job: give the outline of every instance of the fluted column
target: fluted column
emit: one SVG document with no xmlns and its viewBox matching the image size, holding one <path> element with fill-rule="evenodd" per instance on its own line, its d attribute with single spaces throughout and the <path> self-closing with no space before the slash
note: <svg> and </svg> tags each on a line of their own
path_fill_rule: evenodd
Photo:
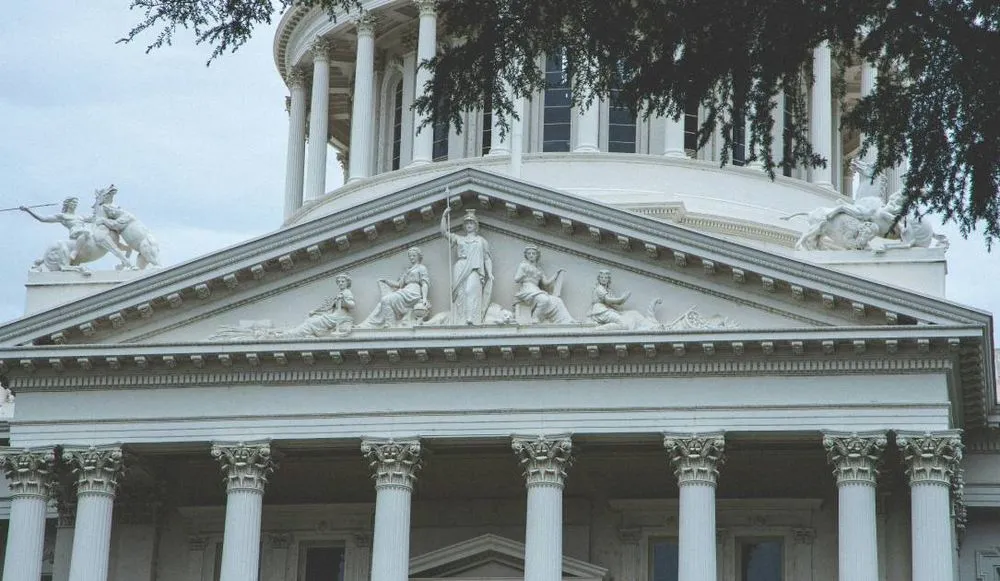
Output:
<svg viewBox="0 0 1000 581">
<path fill-rule="evenodd" d="M 553 436 L 523 437 L 515 436 L 512 441 L 512 447 L 523 468 L 527 491 L 527 501 L 524 573 L 524 581 L 562 581 L 563 488 L 567 470 L 572 462 L 572 445 L 569 435 Z"/>
<path fill-rule="evenodd" d="M 69 581 L 106 581 L 108 577 L 108 567 L 114 498 L 122 471 L 122 449 L 116 446 L 100 447 L 91 446 L 87 448 L 64 448 L 63 457 L 77 476 L 76 486 L 77 496 L 76 519 L 69 576 Z"/>
<path fill-rule="evenodd" d="M 501 138 L 502 129 L 497 109 L 494 108 L 491 118 L 491 144 L 488 156 L 510 155 L 511 131 L 513 127 L 513 119 L 508 119 L 508 128 Z M 504 90 L 508 97 L 511 97 L 509 84 L 499 79 L 496 81 L 504 83 Z M 516 102 L 518 98 L 512 97 Z"/>
<path fill-rule="evenodd" d="M 876 483 L 879 461 L 887 443 L 885 432 L 863 433 L 831 433 L 824 434 L 823 444 L 837 481 L 839 509 L 838 522 L 838 578 L 842 581 L 878 581 L 879 575 L 877 547 L 878 543 L 876 519 Z"/>
<path fill-rule="evenodd" d="M 11 494 L 9 529 L 13 534 L 8 534 L 3 572 L 3 581 L 37 581 L 40 577 L 43 557 L 46 509 L 52 477 L 52 471 L 55 457 L 52 449 L 0 450 L 0 467 L 7 479 Z"/>
<path fill-rule="evenodd" d="M 376 493 L 375 521 L 373 535 L 371 581 L 407 581 L 409 576 L 410 526 L 412 493 L 417 473 L 421 466 L 420 456 L 422 447 L 417 439 L 396 441 L 391 439 L 362 441 L 361 451 L 368 460 L 375 481 Z"/>
<path fill-rule="evenodd" d="M 357 40 L 356 59 L 351 126 L 351 140 L 350 145 L 352 153 L 349 160 L 349 183 L 372 175 L 369 162 L 372 148 L 371 139 L 373 132 L 373 101 L 375 44 L 374 40 L 375 22 L 374 17 L 368 12 L 356 20 Z"/>
<path fill-rule="evenodd" d="M 434 57 L 436 53 L 436 31 L 437 25 L 436 0 L 413 0 L 419 9 L 419 27 L 417 52 L 416 95 L 422 95 L 425 89 L 425 84 L 431 80 L 431 71 L 421 63 Z M 430 163 L 433 158 L 433 128 L 429 123 L 424 125 L 428 118 L 427 114 L 416 114 L 413 127 L 416 132 L 414 136 L 412 165 L 416 165 Z"/>
<path fill-rule="evenodd" d="M 811 94 L 810 125 L 810 139 L 815 152 L 826 160 L 826 167 L 815 167 L 810 170 L 811 182 L 823 187 L 833 189 L 832 178 L 832 116 L 831 53 L 829 43 L 824 41 L 813 50 L 814 81 Z"/>
<path fill-rule="evenodd" d="M 716 502 L 715 495 L 719 468 L 724 460 L 724 437 L 722 433 L 684 435 L 664 434 L 664 444 L 678 480 L 679 490 L 679 581 L 715 581 L 717 576 L 716 533 Z"/>
<path fill-rule="evenodd" d="M 665 122 L 664 141 L 664 156 L 668 157 L 685 158 L 687 155 L 684 146 L 684 130 L 685 116 L 683 110 L 681 116 L 676 119 L 668 114 L 664 118 Z"/>
<path fill-rule="evenodd" d="M 301 69 L 293 68 L 288 75 L 288 81 L 290 89 L 289 110 L 289 127 L 286 162 L 285 200 L 284 215 L 286 219 L 302 206 L 303 196 L 306 144 L 305 140 L 306 118 L 306 82 L 305 75 Z"/>
<path fill-rule="evenodd" d="M 897 444 L 902 452 L 906 472 L 911 488 L 912 581 L 939 581 L 952 579 L 955 553 L 952 542 L 951 505 L 950 493 L 952 480 L 962 458 L 963 447 L 959 430 L 928 433 L 910 432 L 897 432 Z"/>
<path fill-rule="evenodd" d="M 595 96 L 590 104 L 582 103 L 574 108 L 576 116 L 576 144 L 573 150 L 575 152 L 599 152 L 599 133 L 600 125 L 599 110 L 600 102 L 596 96 Z"/>
<path fill-rule="evenodd" d="M 325 187 L 328 141 L 329 103 L 329 53 L 332 48 L 332 43 L 319 37 L 313 44 L 310 50 L 313 58 L 313 76 L 312 80 L 308 143 L 305 191 L 305 199 L 310 200 L 317 199 L 325 194 Z"/>
<path fill-rule="evenodd" d="M 227 495 L 220 581 L 257 581 L 260 553 L 262 500 L 268 475 L 275 469 L 269 442 L 237 442 L 233 443 L 214 443 L 210 452 L 220 463 L 226 486 Z"/>
</svg>

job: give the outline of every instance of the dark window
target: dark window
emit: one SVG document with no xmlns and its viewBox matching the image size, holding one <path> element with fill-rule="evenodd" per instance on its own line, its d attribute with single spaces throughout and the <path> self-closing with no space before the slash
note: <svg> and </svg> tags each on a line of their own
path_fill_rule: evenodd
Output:
<svg viewBox="0 0 1000 581">
<path fill-rule="evenodd" d="M 481 154 L 486 155 L 490 152 L 492 144 L 492 100 L 490 94 L 484 99 L 482 122 Z"/>
<path fill-rule="evenodd" d="M 402 108 L 403 86 L 402 79 L 396 85 L 394 93 L 393 127 L 392 144 L 392 165 L 391 169 L 395 170 L 399 169 L 400 165 L 402 126 Z"/>
<path fill-rule="evenodd" d="M 619 90 L 615 89 L 610 92 L 609 101 L 608 146 L 608 152 L 636 153 L 636 117 L 628 108 L 621 105 L 618 101 Z"/>
<path fill-rule="evenodd" d="M 789 104 L 790 100 L 786 97 L 783 101 L 784 105 L 783 112 L 782 144 L 783 148 L 782 155 L 785 161 L 791 162 L 794 142 L 794 135 L 791 129 L 793 117 L 792 109 Z M 792 167 L 789 165 L 783 168 L 782 172 L 785 177 L 792 177 Z"/>
<path fill-rule="evenodd" d="M 650 540 L 649 551 L 649 581 L 678 581 L 679 567 L 679 555 L 678 542 L 676 538 L 655 538 Z"/>
<path fill-rule="evenodd" d="M 304 581 L 344 581 L 345 573 L 344 555 L 345 551 L 343 547 L 311 547 L 306 549 Z"/>
<path fill-rule="evenodd" d="M 694 156 L 698 150 L 699 108 L 699 101 L 695 98 L 690 98 L 685 106 L 684 113 L 684 148 L 688 154 Z"/>
<path fill-rule="evenodd" d="M 782 581 L 783 542 L 779 539 L 744 539 L 739 542 L 739 576 L 737 581 Z"/>
<path fill-rule="evenodd" d="M 571 102 L 571 94 L 568 76 L 565 69 L 566 64 L 564 55 L 560 52 L 547 56 L 545 70 L 546 86 L 544 97 L 543 144 L 542 151 L 547 152 L 570 152 Z"/>
<path fill-rule="evenodd" d="M 445 121 L 433 123 L 433 142 L 432 157 L 433 161 L 438 161 L 447 160 L 449 153 L 448 149 L 449 131 L 449 123 Z"/>
<path fill-rule="evenodd" d="M 746 122 L 745 107 L 742 103 L 738 102 L 734 104 L 733 111 L 732 145 L 731 152 L 731 163 L 736 166 L 742 166 L 746 164 Z"/>
</svg>

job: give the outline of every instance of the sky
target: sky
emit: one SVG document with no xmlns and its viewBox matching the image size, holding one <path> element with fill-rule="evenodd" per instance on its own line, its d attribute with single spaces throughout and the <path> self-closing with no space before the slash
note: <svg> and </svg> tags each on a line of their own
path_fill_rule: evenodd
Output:
<svg viewBox="0 0 1000 581">
<path fill-rule="evenodd" d="M 143 39 L 129 45 L 115 44 L 142 16 L 128 10 L 128 0 L 89 0 L 85 2 L 15 2 L 5 7 L 0 31 L 0 208 L 58 202 L 70 195 L 80 197 L 80 212 L 88 211 L 95 189 L 114 183 L 119 189 L 117 203 L 137 216 L 159 239 L 163 266 L 176 264 L 280 228 L 282 214 L 287 125 L 284 101 L 287 91 L 272 62 L 273 26 L 261 27 L 248 45 L 205 66 L 210 50 L 181 35 L 174 45 L 146 54 Z M 20 211 L 0 213 L 0 322 L 16 318 L 24 312 L 24 285 L 29 267 L 51 242 L 66 237 L 62 226 L 38 223 Z M 964 241 L 954 226 L 937 228 L 950 237 L 948 299 L 992 312 L 1000 312 L 1000 247 L 988 254 L 978 232 Z M 330 190 L 342 181 L 339 166 L 330 152 L 327 183 Z M 97 265 L 110 269 L 115 262 L 107 257 Z M 39 209 L 48 214 L 59 210 L 54 207 Z"/>
</svg>

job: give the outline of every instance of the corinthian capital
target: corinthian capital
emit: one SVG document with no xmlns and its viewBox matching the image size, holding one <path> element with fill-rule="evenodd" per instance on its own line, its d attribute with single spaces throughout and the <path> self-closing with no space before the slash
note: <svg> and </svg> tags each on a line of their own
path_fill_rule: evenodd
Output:
<svg viewBox="0 0 1000 581">
<path fill-rule="evenodd" d="M 527 486 L 563 486 L 567 470 L 573 463 L 571 439 L 569 435 L 531 437 L 514 436 L 512 440 L 512 449 L 518 457 L 523 468 Z"/>
<path fill-rule="evenodd" d="M 330 53 L 333 49 L 333 42 L 327 39 L 321 38 L 317 38 L 311 45 L 309 49 L 314 61 L 320 61 L 324 62 L 328 61 L 330 57 Z"/>
<path fill-rule="evenodd" d="M 368 439 L 362 442 L 361 447 L 362 454 L 368 459 L 373 478 L 376 483 L 376 488 L 391 487 L 412 490 L 417 474 L 421 467 L 421 448 L 419 440 Z"/>
<path fill-rule="evenodd" d="M 235 443 L 214 443 L 211 449 L 211 453 L 220 463 L 228 493 L 239 490 L 263 493 L 267 480 L 268 475 L 274 471 L 276 465 L 271 455 L 270 442 L 237 442 Z"/>
<path fill-rule="evenodd" d="M 419 8 L 420 15 L 432 15 L 436 14 L 437 0 L 414 0 L 414 4 Z"/>
<path fill-rule="evenodd" d="M 13 497 L 31 496 L 44 498 L 48 497 L 53 479 L 53 469 L 55 458 L 53 449 L 26 449 L 20 450 L 8 449 L 0 451 L 0 467 L 7 479 Z"/>
<path fill-rule="evenodd" d="M 679 485 L 698 484 L 715 486 L 718 478 L 718 468 L 724 461 L 724 452 L 725 444 L 723 432 L 711 434 L 696 434 L 686 435 L 664 434 L 664 446 L 668 452 L 677 477 Z"/>
<path fill-rule="evenodd" d="M 896 441 L 903 455 L 907 475 L 912 486 L 922 484 L 933 484 L 950 487 L 956 470 L 962 458 L 964 447 L 958 430 L 937 432 L 897 432 Z"/>
<path fill-rule="evenodd" d="M 886 432 L 858 433 L 843 433 L 829 432 L 824 435 L 823 445 L 827 452 L 828 462 L 834 466 L 833 472 L 837 479 L 838 485 L 845 484 L 856 484 L 875 485 L 881 456 L 887 444 Z"/>
<path fill-rule="evenodd" d="M 123 456 L 122 449 L 117 446 L 92 446 L 83 448 L 64 448 L 63 457 L 72 468 L 73 473 L 77 475 L 77 495 L 90 494 L 99 494 L 114 496 L 118 486 L 118 481 L 123 471 Z"/>
<path fill-rule="evenodd" d="M 365 12 L 355 18 L 354 23 L 355 21 L 356 30 L 358 35 L 366 35 L 370 36 L 374 34 L 377 21 L 376 17 L 370 12 Z"/>
<path fill-rule="evenodd" d="M 286 78 L 288 86 L 293 89 L 299 87 L 305 87 L 307 76 L 304 70 L 299 67 L 292 67 L 289 71 Z"/>
</svg>

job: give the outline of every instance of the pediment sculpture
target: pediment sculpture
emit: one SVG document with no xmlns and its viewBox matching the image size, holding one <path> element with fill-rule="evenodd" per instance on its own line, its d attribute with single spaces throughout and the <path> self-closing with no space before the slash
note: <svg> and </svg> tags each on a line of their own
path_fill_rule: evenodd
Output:
<svg viewBox="0 0 1000 581">
<path fill-rule="evenodd" d="M 91 271 L 84 265 L 98 260 L 109 253 L 119 259 L 118 270 L 129 270 L 144 269 L 148 266 L 159 266 L 159 247 L 157 241 L 143 223 L 132 214 L 114 204 L 114 198 L 118 191 L 115 185 L 95 191 L 95 199 L 91 216 L 83 216 L 76 214 L 79 201 L 75 196 L 64 199 L 60 212 L 50 216 L 42 216 L 24 205 L 19 208 L 40 222 L 62 224 L 68 231 L 68 239 L 55 242 L 46 249 L 42 257 L 34 262 L 32 271 L 75 271 L 88 276 Z M 133 253 L 137 255 L 135 264 L 130 260 Z"/>
<path fill-rule="evenodd" d="M 804 216 L 808 222 L 808 227 L 795 244 L 796 250 L 871 250 L 879 254 L 891 249 L 923 248 L 934 247 L 948 248 L 947 236 L 935 233 L 932 225 L 921 216 L 911 213 L 903 214 L 904 196 L 900 191 L 886 196 L 887 188 L 885 176 L 874 174 L 873 165 L 856 158 L 850 163 L 859 177 L 859 197 L 852 203 L 841 202 L 838 206 L 818 208 L 810 212 L 797 213 L 782 217 L 783 221 Z"/>
</svg>

